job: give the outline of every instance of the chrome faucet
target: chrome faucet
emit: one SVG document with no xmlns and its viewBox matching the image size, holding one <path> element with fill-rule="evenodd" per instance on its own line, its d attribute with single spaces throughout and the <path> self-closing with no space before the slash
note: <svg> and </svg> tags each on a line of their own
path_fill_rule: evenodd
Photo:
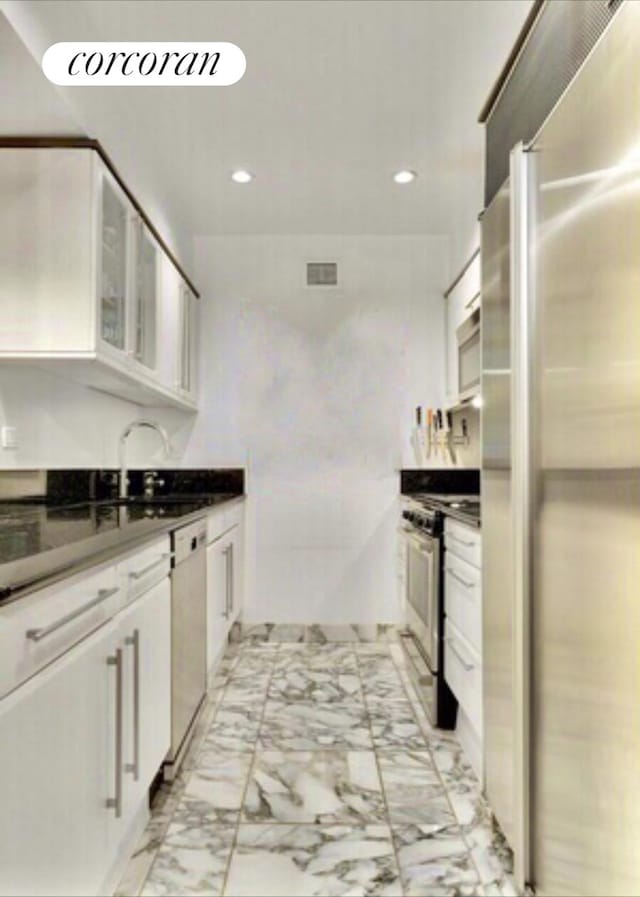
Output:
<svg viewBox="0 0 640 897">
<path fill-rule="evenodd" d="M 120 477 L 119 492 L 120 498 L 127 498 L 128 494 L 128 477 L 125 456 L 126 441 L 131 432 L 135 429 L 140 428 L 149 428 L 154 430 L 158 433 L 162 440 L 164 451 L 166 456 L 170 455 L 171 451 L 171 444 L 167 432 L 161 425 L 154 421 L 146 419 L 138 419 L 127 425 L 120 436 L 119 445 L 119 459 Z"/>
</svg>

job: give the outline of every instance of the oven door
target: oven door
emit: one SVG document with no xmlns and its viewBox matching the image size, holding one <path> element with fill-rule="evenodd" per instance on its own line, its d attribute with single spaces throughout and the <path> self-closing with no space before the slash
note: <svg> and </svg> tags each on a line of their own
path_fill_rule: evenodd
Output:
<svg viewBox="0 0 640 897">
<path fill-rule="evenodd" d="M 423 533 L 412 532 L 406 534 L 407 552 L 407 621 L 418 643 L 431 673 L 438 673 L 438 631 L 440 570 L 440 539 Z"/>
</svg>

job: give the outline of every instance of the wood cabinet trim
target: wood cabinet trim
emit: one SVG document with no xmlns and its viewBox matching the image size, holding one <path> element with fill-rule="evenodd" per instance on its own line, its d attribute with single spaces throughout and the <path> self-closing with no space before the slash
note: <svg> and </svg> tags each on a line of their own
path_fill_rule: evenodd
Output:
<svg viewBox="0 0 640 897">
<path fill-rule="evenodd" d="M 200 294 L 180 263 L 155 227 L 134 195 L 128 187 L 109 156 L 104 149 L 99 141 L 92 138 L 72 136 L 1 136 L 0 141 L 0 148 L 72 149 L 87 149 L 95 151 L 116 181 L 151 233 L 164 253 L 169 259 L 197 299 L 201 298 Z"/>
</svg>

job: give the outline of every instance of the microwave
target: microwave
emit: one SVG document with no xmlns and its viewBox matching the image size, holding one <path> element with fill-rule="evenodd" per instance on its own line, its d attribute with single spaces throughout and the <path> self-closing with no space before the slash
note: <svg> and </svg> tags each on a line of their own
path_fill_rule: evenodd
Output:
<svg viewBox="0 0 640 897">
<path fill-rule="evenodd" d="M 472 312 L 469 316 L 456 330 L 458 349 L 458 394 L 463 397 L 477 390 L 480 386 L 481 374 L 480 312 L 479 308 Z"/>
</svg>

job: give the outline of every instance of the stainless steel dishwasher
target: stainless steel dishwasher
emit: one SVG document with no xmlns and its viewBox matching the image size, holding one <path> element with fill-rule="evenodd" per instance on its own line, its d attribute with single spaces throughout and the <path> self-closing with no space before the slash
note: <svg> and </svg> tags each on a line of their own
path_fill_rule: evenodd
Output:
<svg viewBox="0 0 640 897">
<path fill-rule="evenodd" d="M 171 535 L 173 557 L 171 577 L 172 593 L 171 599 L 172 609 L 172 731 L 171 748 L 164 767 L 164 778 L 170 781 L 175 777 L 189 742 L 206 690 L 206 518 L 174 530 Z"/>
</svg>

